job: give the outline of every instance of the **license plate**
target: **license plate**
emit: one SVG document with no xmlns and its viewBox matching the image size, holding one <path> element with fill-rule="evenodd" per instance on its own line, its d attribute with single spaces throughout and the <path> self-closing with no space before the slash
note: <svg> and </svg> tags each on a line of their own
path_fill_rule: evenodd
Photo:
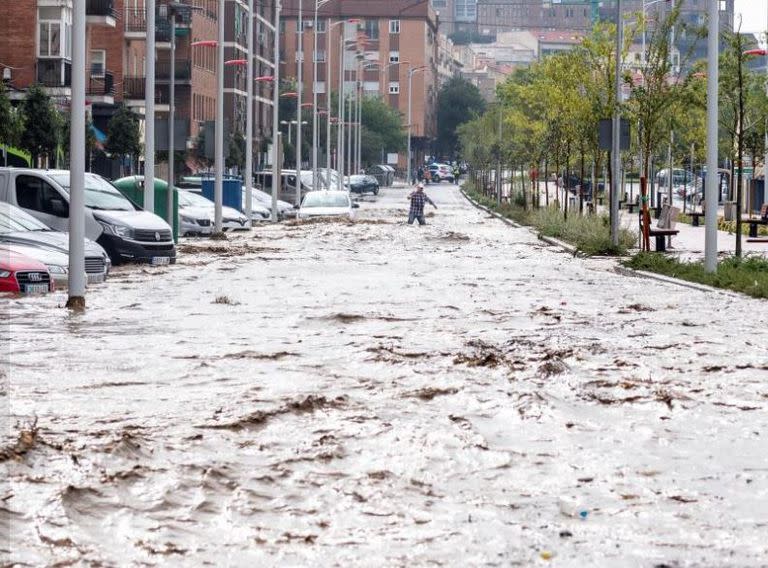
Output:
<svg viewBox="0 0 768 568">
<path fill-rule="evenodd" d="M 100 274 L 88 274 L 87 277 L 87 282 L 88 284 L 92 284 L 103 283 L 105 279 L 105 277 L 103 273 L 98 273 Z"/>
<path fill-rule="evenodd" d="M 151 261 L 151 265 L 158 266 L 169 265 L 170 263 L 170 257 L 152 257 Z"/>
<path fill-rule="evenodd" d="M 49 284 L 26 284 L 24 288 L 24 293 L 29 294 L 46 294 L 49 290 Z"/>
</svg>

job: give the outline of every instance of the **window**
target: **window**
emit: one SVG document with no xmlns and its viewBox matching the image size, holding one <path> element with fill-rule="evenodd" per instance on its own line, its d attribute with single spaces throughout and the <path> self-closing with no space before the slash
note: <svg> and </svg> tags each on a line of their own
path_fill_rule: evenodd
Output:
<svg viewBox="0 0 768 568">
<path fill-rule="evenodd" d="M 366 92 L 378 92 L 380 87 L 380 86 L 378 81 L 365 81 L 363 84 L 363 90 Z"/>
<path fill-rule="evenodd" d="M 364 33 L 369 39 L 374 40 L 379 40 L 379 24 L 378 20 L 373 19 L 369 19 L 364 21 L 361 27 Z"/>
<path fill-rule="evenodd" d="M 316 62 L 325 62 L 326 60 L 326 54 L 325 50 L 318 50 L 320 51 L 313 52 L 314 57 L 313 61 Z"/>
<path fill-rule="evenodd" d="M 106 55 L 106 50 L 91 50 L 91 77 L 105 77 Z"/>
<path fill-rule="evenodd" d="M 295 54 L 295 61 L 298 62 L 303 62 L 304 60 L 304 56 L 303 51 L 297 51 Z"/>
<path fill-rule="evenodd" d="M 314 92 L 318 94 L 323 94 L 326 92 L 325 83 L 324 81 L 316 81 L 314 84 Z"/>
<path fill-rule="evenodd" d="M 33 176 L 22 176 L 16 178 L 16 195 L 17 203 L 21 208 L 66 218 L 68 214 L 67 203 L 60 194 L 47 183 L 41 179 Z"/>
<path fill-rule="evenodd" d="M 316 32 L 319 33 L 325 33 L 326 31 L 326 20 L 324 19 L 318 19 L 317 24 Z"/>
<path fill-rule="evenodd" d="M 390 34 L 399 34 L 400 32 L 400 20 L 390 20 L 389 23 L 389 30 Z"/>
<path fill-rule="evenodd" d="M 398 63 L 400 60 L 399 55 L 399 51 L 390 51 L 389 58 L 389 62 L 392 63 Z"/>
<path fill-rule="evenodd" d="M 313 20 L 304 19 L 303 22 L 305 31 L 308 27 L 310 30 L 313 26 Z M 297 18 L 296 27 L 297 32 L 301 32 L 302 30 L 301 24 L 299 20 Z"/>
<path fill-rule="evenodd" d="M 390 82 L 389 85 L 389 94 L 399 94 L 400 90 L 400 87 L 398 82 Z"/>
<path fill-rule="evenodd" d="M 41 21 L 39 24 L 39 46 L 38 55 L 41 57 L 57 57 L 61 55 L 61 41 L 60 37 L 61 29 L 61 22 L 57 21 Z"/>
</svg>

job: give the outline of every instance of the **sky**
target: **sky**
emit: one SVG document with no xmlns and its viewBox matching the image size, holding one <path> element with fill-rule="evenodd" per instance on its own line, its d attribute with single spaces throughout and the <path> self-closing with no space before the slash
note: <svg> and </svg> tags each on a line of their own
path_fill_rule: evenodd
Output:
<svg viewBox="0 0 768 568">
<path fill-rule="evenodd" d="M 734 25 L 738 26 L 738 14 L 741 13 L 742 17 L 742 32 L 751 33 L 765 32 L 768 25 L 768 0 L 735 0 L 735 12 Z"/>
</svg>

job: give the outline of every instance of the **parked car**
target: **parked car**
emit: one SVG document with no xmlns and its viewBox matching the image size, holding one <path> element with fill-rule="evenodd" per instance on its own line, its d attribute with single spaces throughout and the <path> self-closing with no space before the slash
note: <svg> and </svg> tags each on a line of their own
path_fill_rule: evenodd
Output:
<svg viewBox="0 0 768 568">
<path fill-rule="evenodd" d="M 24 211 L 8 203 L 0 203 L 0 243 L 50 250 L 68 256 L 69 248 L 69 235 L 58 231 L 54 231 Z M 111 266 L 111 262 L 105 250 L 99 245 L 89 239 L 85 239 L 85 266 L 88 283 L 99 283 L 105 281 Z M 52 266 L 50 272 L 62 282 L 66 282 L 66 276 L 68 268 L 68 257 L 63 267 Z M 37 255 L 31 253 L 27 255 L 37 259 Z"/>
<path fill-rule="evenodd" d="M 69 254 L 52 249 L 38 247 L 26 244 L 6 243 L 2 243 L 2 247 L 13 252 L 33 259 L 45 265 L 49 272 L 57 287 L 65 287 L 68 285 L 69 273 Z"/>
<path fill-rule="evenodd" d="M 271 193 L 266 192 L 254 187 L 252 190 L 252 208 L 254 220 L 256 220 L 257 213 L 262 216 L 266 220 L 271 218 L 272 198 Z M 278 220 L 296 216 L 296 209 L 289 203 L 278 199 L 277 204 Z M 245 187 L 243 187 L 243 209 L 245 209 Z M 266 216 L 263 215 L 266 210 Z"/>
<path fill-rule="evenodd" d="M 371 193 L 374 195 L 378 195 L 379 191 L 379 185 L 377 180 L 373 176 L 365 175 L 352 175 L 347 178 L 350 192 L 360 194 L 367 193 Z"/>
<path fill-rule="evenodd" d="M 348 192 L 344 191 L 314 191 L 306 194 L 302 202 L 298 215 L 298 219 L 307 219 L 321 217 L 345 217 L 350 219 L 354 219 L 354 209 L 359 208 L 358 203 L 353 203 Z"/>
<path fill-rule="evenodd" d="M 450 183 L 454 183 L 454 174 L 452 166 L 445 164 L 432 163 L 427 167 L 430 174 L 430 182 L 439 183 L 443 181 L 447 181 Z"/>
<path fill-rule="evenodd" d="M 55 287 L 54 281 L 45 265 L 39 261 L 9 249 L 0 244 L 0 292 L 8 292 L 18 294 L 41 294 L 52 292 Z"/>
<path fill-rule="evenodd" d="M 200 194 L 185 190 L 177 190 L 179 203 L 179 232 L 183 235 L 207 235 L 212 233 L 215 213 L 215 203 Z M 248 229 L 248 217 L 234 208 L 222 206 L 222 227 L 224 231 L 244 230 Z"/>
<path fill-rule="evenodd" d="M 283 169 L 281 172 L 280 186 L 278 198 L 290 203 L 296 202 L 296 170 L 291 170 Z M 254 176 L 254 183 L 263 188 L 271 192 L 272 182 L 272 171 L 267 171 L 257 172 Z M 301 182 L 301 193 L 302 195 L 313 190 L 313 178 L 312 171 L 302 169 L 300 178 Z"/>
<path fill-rule="evenodd" d="M 171 227 L 157 215 L 143 210 L 124 196 L 103 177 L 90 173 L 85 173 L 85 235 L 100 244 L 108 253 L 113 265 L 128 261 L 147 262 L 153 264 L 166 264 L 175 262 L 176 252 Z M 0 200 L 15 204 L 54 230 L 67 231 L 69 224 L 69 193 L 70 173 L 64 170 L 52 170 L 0 168 Z"/>
</svg>

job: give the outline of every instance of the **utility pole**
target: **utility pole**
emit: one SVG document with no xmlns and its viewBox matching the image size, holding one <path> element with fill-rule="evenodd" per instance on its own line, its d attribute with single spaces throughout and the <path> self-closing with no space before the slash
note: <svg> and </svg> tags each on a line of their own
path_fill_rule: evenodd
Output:
<svg viewBox="0 0 768 568">
<path fill-rule="evenodd" d="M 705 192 L 705 270 L 710 273 L 717 271 L 717 221 L 719 188 L 718 183 L 718 116 L 719 46 L 719 0 L 709 0 L 708 9 L 709 13 L 708 26 L 707 92 L 707 176 Z"/>
<path fill-rule="evenodd" d="M 345 26 L 342 26 L 340 35 L 339 58 L 339 83 L 338 106 L 337 135 L 337 165 L 339 177 L 339 191 L 343 190 L 344 166 L 344 128 L 345 124 L 344 111 L 345 107 L 344 96 L 345 54 L 344 44 L 345 36 Z"/>
<path fill-rule="evenodd" d="M 154 212 L 154 180 L 155 158 L 155 142 L 154 138 L 155 124 L 155 65 L 156 53 L 155 40 L 156 20 L 155 8 L 156 4 L 155 0 L 146 0 L 145 6 L 146 10 L 146 26 L 147 30 L 146 41 L 145 86 L 145 157 L 144 180 L 144 209 L 150 212 Z"/>
<path fill-rule="evenodd" d="M 174 177 L 175 131 L 175 62 L 176 40 L 176 13 L 172 7 L 168 12 L 171 25 L 171 35 L 169 91 L 169 108 L 168 131 L 168 161 L 169 167 L 167 197 L 167 206 L 166 219 L 170 227 L 174 226 L 173 202 L 175 181 Z"/>
<path fill-rule="evenodd" d="M 280 20 L 281 4 L 280 0 L 275 0 L 274 8 L 275 12 L 273 35 L 273 53 L 274 61 L 273 78 L 273 116 L 272 139 L 272 211 L 271 218 L 272 222 L 278 222 L 278 213 L 277 204 L 280 181 L 281 166 L 278 162 L 281 155 L 281 147 L 282 141 L 280 137 L 279 124 L 279 109 L 280 71 L 279 67 L 280 63 Z"/>
<path fill-rule="evenodd" d="M 616 0 L 616 51 L 615 56 L 616 60 L 615 77 L 615 106 L 613 115 L 612 132 L 613 183 L 610 199 L 610 230 L 611 242 L 614 247 L 619 247 L 619 201 L 621 177 L 620 124 L 621 82 L 621 68 L 623 36 L 622 21 L 622 0 Z"/>
<path fill-rule="evenodd" d="M 86 15 L 85 2 L 75 2 L 73 6 L 71 102 L 70 148 L 71 152 L 70 175 L 69 248 L 68 308 L 85 309 L 85 262 L 84 257 L 85 223 L 84 189 L 85 177 L 85 92 L 86 52 L 85 46 L 86 28 Z"/>
<path fill-rule="evenodd" d="M 326 189 L 331 189 L 331 173 L 332 165 L 331 158 L 332 154 L 331 147 L 331 137 L 332 121 L 331 100 L 332 88 L 331 73 L 332 67 L 331 63 L 333 47 L 331 43 L 331 31 L 332 27 L 331 18 L 328 17 L 326 27 L 326 76 L 325 80 L 326 90 L 325 98 L 326 102 L 327 119 L 326 126 Z"/>
<path fill-rule="evenodd" d="M 312 90 L 313 102 L 312 109 L 313 113 L 312 122 L 312 163 L 313 189 L 317 190 L 319 185 L 318 168 L 318 112 L 317 79 L 318 63 L 317 59 L 318 41 L 318 18 L 319 0 L 314 0 L 313 39 L 313 77 Z"/>
<path fill-rule="evenodd" d="M 362 60 L 358 60 L 358 80 L 356 81 L 357 101 L 357 114 L 356 121 L 357 125 L 356 146 L 356 167 L 354 173 L 356 174 L 360 173 L 362 164 L 361 165 L 362 119 L 362 111 L 363 83 L 362 78 L 364 74 Z"/>
</svg>

